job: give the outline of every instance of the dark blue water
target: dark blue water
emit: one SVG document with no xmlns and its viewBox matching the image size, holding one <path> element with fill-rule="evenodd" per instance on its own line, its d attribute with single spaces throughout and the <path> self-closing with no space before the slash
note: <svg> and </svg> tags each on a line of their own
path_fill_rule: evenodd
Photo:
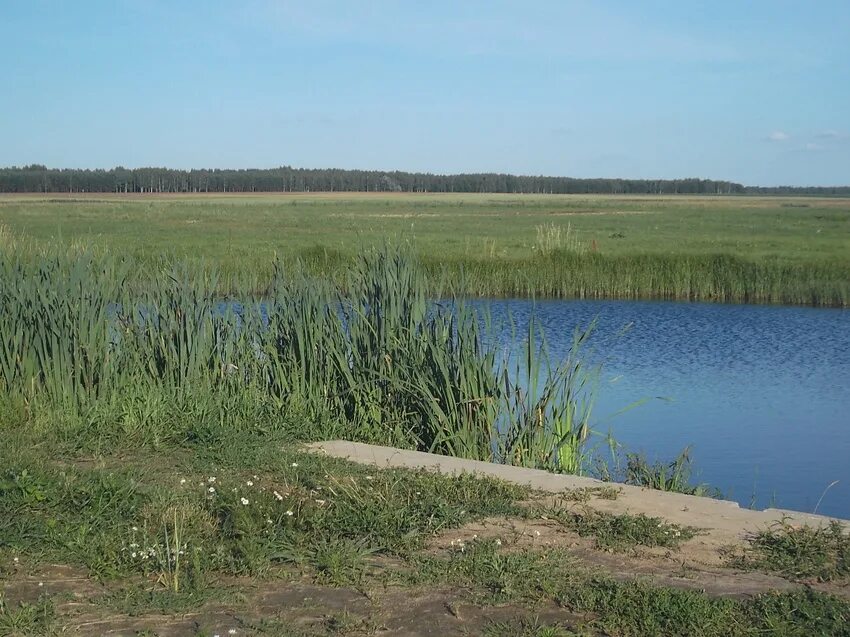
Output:
<svg viewBox="0 0 850 637">
<path fill-rule="evenodd" d="M 574 327 L 598 320 L 589 355 L 604 363 L 595 410 L 598 431 L 611 431 L 628 450 L 645 452 L 650 459 L 671 460 L 686 446 L 691 445 L 697 479 L 720 489 L 725 496 L 747 506 L 774 506 L 812 512 L 830 482 L 839 481 L 825 493 L 817 512 L 850 519 L 850 310 L 787 307 L 660 302 L 495 300 L 486 303 L 496 324 L 510 317 L 519 334 L 524 334 L 532 311 L 545 332 L 551 354 L 561 357 L 571 344 Z M 627 405 L 649 397 L 659 397 L 615 417 L 606 418 Z"/>
</svg>

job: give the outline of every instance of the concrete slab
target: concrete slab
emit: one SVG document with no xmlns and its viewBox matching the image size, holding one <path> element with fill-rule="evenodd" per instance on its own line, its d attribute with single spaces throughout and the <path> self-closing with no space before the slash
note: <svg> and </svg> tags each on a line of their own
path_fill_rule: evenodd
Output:
<svg viewBox="0 0 850 637">
<path fill-rule="evenodd" d="M 739 541 L 756 531 L 767 528 L 772 524 L 784 519 L 791 524 L 819 526 L 829 523 L 832 518 L 823 516 L 778 509 L 755 510 L 743 509 L 735 502 L 654 490 L 635 486 L 615 485 L 621 489 L 621 495 L 614 501 L 602 500 L 594 501 L 593 507 L 613 513 L 643 514 L 663 518 L 672 523 L 712 530 L 716 536 Z M 495 478 L 554 494 L 587 487 L 611 486 L 613 484 L 587 477 L 558 474 L 537 470 L 354 442 L 339 440 L 314 443 L 306 446 L 310 451 L 379 467 L 422 469 L 453 475 L 467 473 Z"/>
</svg>

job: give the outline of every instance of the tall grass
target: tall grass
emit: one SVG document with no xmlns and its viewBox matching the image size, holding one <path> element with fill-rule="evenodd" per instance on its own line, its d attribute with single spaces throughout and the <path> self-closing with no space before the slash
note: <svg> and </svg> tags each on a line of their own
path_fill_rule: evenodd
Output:
<svg viewBox="0 0 850 637">
<path fill-rule="evenodd" d="M 20 254 L 6 251 L 0 259 L 0 389 L 29 406 L 41 403 L 60 407 L 68 413 L 103 414 L 123 400 L 121 410 L 161 410 L 164 395 L 183 405 L 206 397 L 219 404 L 225 396 L 239 397 L 239 410 L 256 400 L 258 417 L 297 412 L 316 426 L 307 437 L 322 438 L 330 433 L 457 456 L 580 473 L 586 464 L 593 370 L 585 368 L 578 353 L 585 335 L 577 334 L 574 352 L 565 363 L 552 364 L 531 327 L 521 359 L 501 357 L 494 339 L 485 338 L 486 322 L 455 297 L 436 304 L 431 300 L 433 285 L 411 254 L 405 250 L 385 249 L 363 253 L 340 286 L 310 275 L 303 263 L 286 269 L 279 264 L 265 294 L 237 290 L 236 301 L 228 303 L 216 293 L 221 284 L 214 270 L 164 261 L 141 275 L 134 260 L 76 250 Z M 146 416 L 134 414 L 123 421 L 145 422 Z"/>
<path fill-rule="evenodd" d="M 591 251 L 580 252 L 570 249 L 554 249 L 535 257 L 511 260 L 507 259 L 471 258 L 425 262 L 432 274 L 463 282 L 462 292 L 470 296 L 493 297 L 513 297 L 649 299 L 756 303 L 775 303 L 831 307 L 850 306 L 850 267 L 836 263 L 805 263 L 797 264 L 750 261 L 730 255 L 703 255 L 657 254 L 612 256 Z"/>
</svg>

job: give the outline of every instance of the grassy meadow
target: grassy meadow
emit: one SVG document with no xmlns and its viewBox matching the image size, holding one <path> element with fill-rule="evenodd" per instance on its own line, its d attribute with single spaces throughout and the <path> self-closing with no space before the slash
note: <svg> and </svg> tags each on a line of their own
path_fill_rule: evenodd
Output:
<svg viewBox="0 0 850 637">
<path fill-rule="evenodd" d="M 142 263 L 158 263 L 164 255 L 218 268 L 223 292 L 249 287 L 261 290 L 268 285 L 275 257 L 290 265 L 300 257 L 313 271 L 339 280 L 361 249 L 385 243 L 409 243 L 430 273 L 435 291 L 450 285 L 459 293 L 477 296 L 656 298 L 846 306 L 850 301 L 850 200 L 838 198 L 768 197 L 658 197 L 458 194 L 317 193 L 257 194 L 229 195 L 12 195 L 0 198 L 0 224 L 21 241 L 32 244 L 84 242 L 133 257 Z"/>
</svg>

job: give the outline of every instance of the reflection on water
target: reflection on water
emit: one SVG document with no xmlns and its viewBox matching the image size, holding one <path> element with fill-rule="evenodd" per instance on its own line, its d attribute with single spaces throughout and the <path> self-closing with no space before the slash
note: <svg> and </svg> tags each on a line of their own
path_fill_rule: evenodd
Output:
<svg viewBox="0 0 850 637">
<path fill-rule="evenodd" d="M 532 310 L 545 333 L 552 354 L 561 356 L 571 342 L 574 327 L 598 319 L 591 355 L 605 363 L 595 418 L 604 432 L 610 429 L 629 450 L 644 450 L 650 459 L 671 459 L 687 445 L 692 445 L 698 479 L 721 489 L 727 496 L 747 506 L 775 506 L 812 512 L 827 485 L 839 481 L 824 497 L 817 512 L 850 518 L 850 310 L 662 302 L 493 300 L 485 303 L 496 324 L 510 316 L 519 335 L 524 333 Z M 658 396 L 671 400 L 653 400 L 612 419 L 604 418 L 636 400 Z"/>
</svg>

